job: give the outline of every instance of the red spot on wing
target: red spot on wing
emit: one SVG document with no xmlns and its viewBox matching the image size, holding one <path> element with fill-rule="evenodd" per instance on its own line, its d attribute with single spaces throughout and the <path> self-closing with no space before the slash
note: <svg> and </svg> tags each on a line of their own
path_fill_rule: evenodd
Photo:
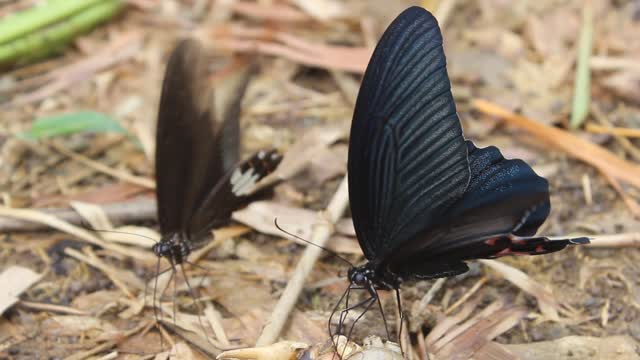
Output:
<svg viewBox="0 0 640 360">
<path fill-rule="evenodd" d="M 493 237 L 495 238 L 491 238 L 484 241 L 485 243 L 486 244 L 490 246 L 495 246 L 498 239 L 498 238 Z"/>
</svg>

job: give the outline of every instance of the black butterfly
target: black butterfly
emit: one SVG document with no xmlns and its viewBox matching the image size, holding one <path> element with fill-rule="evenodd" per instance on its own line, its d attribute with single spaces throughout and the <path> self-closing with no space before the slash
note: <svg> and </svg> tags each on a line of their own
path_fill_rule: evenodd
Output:
<svg viewBox="0 0 640 360">
<path fill-rule="evenodd" d="M 479 148 L 464 138 L 451 91 L 442 44 L 442 35 L 433 14 L 419 7 L 411 7 L 398 16 L 384 33 L 373 54 L 364 76 L 356 104 L 351 130 L 348 158 L 349 199 L 357 238 L 367 260 L 367 264 L 351 268 L 348 275 L 351 284 L 340 301 L 353 289 L 365 289 L 370 297 L 343 310 L 338 328 L 339 332 L 345 311 L 358 307 L 368 310 L 378 299 L 377 290 L 395 290 L 399 300 L 399 286 L 405 280 L 447 277 L 463 273 L 469 269 L 465 261 L 480 258 L 493 258 L 513 254 L 539 255 L 557 251 L 571 244 L 589 243 L 587 238 L 554 240 L 533 236 L 550 212 L 548 181 L 537 175 L 523 160 L 506 160 L 496 147 Z"/>
<path fill-rule="evenodd" d="M 275 169 L 283 157 L 275 150 L 264 150 L 256 153 L 244 162 L 239 162 L 239 117 L 240 101 L 247 85 L 250 72 L 244 72 L 233 84 L 226 102 L 215 102 L 208 82 L 207 59 L 201 46 L 194 40 L 183 40 L 176 46 L 169 59 L 162 88 L 157 124 L 155 166 L 157 187 L 158 216 L 162 238 L 152 249 L 159 259 L 163 257 L 169 261 L 173 270 L 187 260 L 191 251 L 201 247 L 212 239 L 211 230 L 229 222 L 231 213 L 248 202 L 257 182 Z"/>
</svg>

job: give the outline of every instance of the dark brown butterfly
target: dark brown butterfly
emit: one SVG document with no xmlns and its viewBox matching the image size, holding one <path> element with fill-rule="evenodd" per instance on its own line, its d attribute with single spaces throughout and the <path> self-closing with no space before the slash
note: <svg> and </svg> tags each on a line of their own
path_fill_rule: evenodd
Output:
<svg viewBox="0 0 640 360">
<path fill-rule="evenodd" d="M 157 188 L 158 216 L 162 238 L 153 248 L 154 254 L 166 258 L 174 265 L 183 263 L 191 251 L 202 246 L 211 240 L 211 230 L 229 222 L 232 212 L 247 204 L 257 182 L 273 171 L 281 161 L 281 155 L 275 150 L 263 150 L 256 153 L 247 160 L 239 163 L 239 112 L 241 99 L 249 79 L 248 71 L 235 80 L 235 87 L 232 91 L 233 100 L 221 105 L 219 109 L 213 109 L 214 100 L 207 73 L 207 59 L 201 46 L 195 40 L 183 40 L 176 46 L 169 59 L 163 84 L 158 116 L 155 159 Z"/>
<path fill-rule="evenodd" d="M 158 271 L 160 258 L 166 258 L 171 265 L 172 277 L 193 250 L 202 247 L 212 239 L 211 230 L 228 223 L 233 211 L 246 205 L 251 199 L 257 183 L 277 167 L 282 157 L 276 150 L 260 150 L 244 161 L 239 161 L 239 118 L 240 102 L 250 77 L 251 70 L 241 71 L 235 76 L 227 76 L 221 86 L 227 91 L 213 91 L 209 81 L 207 57 L 199 43 L 193 40 L 182 40 L 170 55 L 163 83 L 158 115 L 155 163 L 157 190 L 158 217 L 162 239 L 151 248 L 158 257 Z M 154 288 L 154 310 L 156 300 Z M 188 287 L 192 290 L 185 275 Z"/>
</svg>

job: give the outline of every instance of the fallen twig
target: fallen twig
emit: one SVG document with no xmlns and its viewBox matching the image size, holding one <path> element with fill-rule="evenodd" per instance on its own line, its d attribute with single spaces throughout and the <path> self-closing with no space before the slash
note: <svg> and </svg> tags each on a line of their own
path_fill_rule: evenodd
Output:
<svg viewBox="0 0 640 360">
<path fill-rule="evenodd" d="M 609 235 L 602 235 L 590 236 L 591 243 L 586 246 L 590 247 L 609 247 L 613 248 L 628 247 L 640 247 L 640 233 L 628 233 Z"/>
<path fill-rule="evenodd" d="M 132 223 L 155 219 L 156 215 L 156 203 L 155 199 L 146 197 L 138 197 L 129 201 L 102 205 L 101 206 L 109 219 L 115 223 L 121 223 L 125 222 Z M 35 231 L 47 229 L 49 225 L 43 222 L 35 222 L 14 217 L 3 216 L 0 212 L 0 232 L 8 232 Z M 51 209 L 39 209 L 38 211 L 43 214 L 54 217 L 62 221 L 75 225 L 82 225 L 84 220 L 75 210 L 68 208 L 53 208 Z"/>
<path fill-rule="evenodd" d="M 604 126 L 592 124 L 587 124 L 585 128 L 588 132 L 599 134 L 605 134 L 614 135 L 633 138 L 640 138 L 640 129 L 632 128 L 615 127 L 609 126 Z"/>
<path fill-rule="evenodd" d="M 71 307 L 60 305 L 41 303 L 22 300 L 19 303 L 20 306 L 31 309 L 56 313 L 85 316 L 90 314 L 85 311 L 76 309 Z"/>
<path fill-rule="evenodd" d="M 640 166 L 620 158 L 608 150 L 600 146 L 578 137 L 568 132 L 558 128 L 552 127 L 511 112 L 503 108 L 498 105 L 482 99 L 477 99 L 472 101 L 472 106 L 483 113 L 501 118 L 510 124 L 523 129 L 564 151 L 568 154 L 593 166 L 603 172 L 609 173 L 613 177 L 633 185 L 634 186 L 640 188 Z"/>
<path fill-rule="evenodd" d="M 636 129 L 620 128 L 614 128 L 612 123 L 608 119 L 606 115 L 600 110 L 599 106 L 592 104 L 591 109 L 591 113 L 595 119 L 597 121 L 601 124 L 600 128 L 605 132 L 611 134 L 614 138 L 636 161 L 640 161 L 640 150 L 635 146 L 631 140 L 627 138 L 630 134 L 629 130 L 633 130 L 637 131 Z M 595 132 L 591 129 L 595 124 L 587 124 L 586 129 L 588 131 Z M 596 133 L 600 131 L 596 129 Z M 640 132 L 638 132 L 639 138 L 640 136 Z"/>
<path fill-rule="evenodd" d="M 255 346 L 265 346 L 274 343 L 278 338 L 304 286 L 305 279 L 322 253 L 322 248 L 328 240 L 333 232 L 333 226 L 342 215 L 346 209 L 348 202 L 348 196 L 347 177 L 345 176 L 322 216 L 316 224 L 310 240 L 310 242 L 318 246 L 307 246 L 293 273 L 293 274 L 272 313 L 270 318 L 257 341 Z"/>
<path fill-rule="evenodd" d="M 364 47 L 352 47 L 331 45 L 310 42 L 294 35 L 282 32 L 274 31 L 264 28 L 251 28 L 240 26 L 229 26 L 203 30 L 198 36 L 206 38 L 215 38 L 214 45 L 223 49 L 246 53 L 259 53 L 288 59 L 292 61 L 306 65 L 336 70 L 342 70 L 355 73 L 363 73 L 370 57 L 373 49 Z"/>
<path fill-rule="evenodd" d="M 123 181 L 127 182 L 151 189 L 155 189 L 155 182 L 150 179 L 133 175 L 126 172 L 110 168 L 110 167 L 67 149 L 63 146 L 54 142 L 48 142 L 49 145 L 59 152 L 69 157 L 75 161 L 79 162 L 98 171 Z"/>
<path fill-rule="evenodd" d="M 528 294 L 536 298 L 541 312 L 544 315 L 549 319 L 555 321 L 559 321 L 558 311 L 561 307 L 553 295 L 549 290 L 520 270 L 513 267 L 502 262 L 494 260 L 488 260 L 482 259 L 477 261 L 489 267 L 500 274 L 506 279 Z"/>
<path fill-rule="evenodd" d="M 129 59 L 140 51 L 142 44 L 142 37 L 137 34 L 127 34 L 120 37 L 109 46 L 102 51 L 98 53 L 79 61 L 58 69 L 48 74 L 49 83 L 39 87 L 35 91 L 19 96 L 15 96 L 7 103 L 2 105 L 10 107 L 20 106 L 42 100 L 58 92 L 66 89 L 73 84 L 79 82 L 84 81 L 90 78 L 96 73 Z"/>
</svg>

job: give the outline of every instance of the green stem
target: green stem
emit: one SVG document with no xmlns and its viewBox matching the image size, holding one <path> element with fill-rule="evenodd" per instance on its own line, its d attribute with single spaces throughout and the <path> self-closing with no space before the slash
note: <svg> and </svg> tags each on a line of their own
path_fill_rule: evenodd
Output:
<svg viewBox="0 0 640 360">
<path fill-rule="evenodd" d="M 74 15 L 63 22 L 24 36 L 11 42 L 0 45 L 0 64 L 3 65 L 20 61 L 26 61 L 40 58 L 53 52 L 58 50 L 72 40 L 78 35 L 86 32 L 93 28 L 98 24 L 109 19 L 119 12 L 124 6 L 124 3 L 120 0 L 101 0 L 100 3 L 86 9 Z"/>
<path fill-rule="evenodd" d="M 35 31 L 41 28 L 59 21 L 97 3 L 101 2 L 101 0 L 51 0 L 41 5 L 35 6 L 27 10 L 5 18 L 0 23 L 0 44 L 13 40 Z"/>
<path fill-rule="evenodd" d="M 591 75 L 589 66 L 592 49 L 593 27 L 593 17 L 591 3 L 587 1 L 584 5 L 582 17 L 582 24 L 578 47 L 578 56 L 576 68 L 576 75 L 574 87 L 574 91 L 573 104 L 570 123 L 570 127 L 573 129 L 579 128 L 586 118 L 589 112 L 590 100 L 590 79 Z"/>
</svg>

